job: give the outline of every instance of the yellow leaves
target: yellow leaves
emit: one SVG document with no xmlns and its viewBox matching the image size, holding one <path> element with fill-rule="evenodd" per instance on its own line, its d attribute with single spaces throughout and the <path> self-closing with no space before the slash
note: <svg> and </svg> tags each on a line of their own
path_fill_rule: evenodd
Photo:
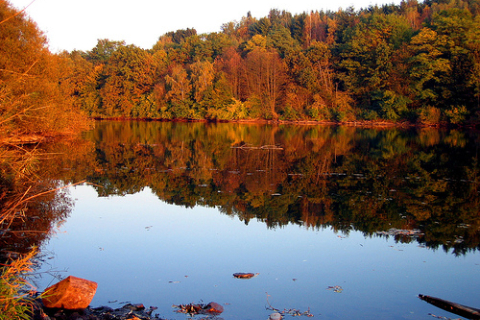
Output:
<svg viewBox="0 0 480 320">
<path fill-rule="evenodd" d="M 172 70 L 171 75 L 166 75 L 165 80 L 169 88 L 167 95 L 167 99 L 174 99 L 185 100 L 192 87 L 186 71 L 181 65 L 175 65 Z"/>
<path fill-rule="evenodd" d="M 212 86 L 215 75 L 214 70 L 213 64 L 207 61 L 198 61 L 191 65 L 191 76 L 190 76 L 193 88 L 194 88 L 194 97 L 197 102 L 200 102 L 202 99 L 206 90 L 211 86 Z"/>
<path fill-rule="evenodd" d="M 247 43 L 245 47 L 246 51 L 251 51 L 258 50 L 262 52 L 266 52 L 267 38 L 264 36 L 258 34 L 254 36 L 247 42 Z"/>
<path fill-rule="evenodd" d="M 422 50 L 423 49 L 430 49 L 430 47 L 427 47 L 433 45 L 437 39 L 438 35 L 437 32 L 429 28 L 425 27 L 420 30 L 419 34 L 418 34 L 411 39 L 410 44 L 411 45 L 418 47 L 418 49 Z"/>
</svg>

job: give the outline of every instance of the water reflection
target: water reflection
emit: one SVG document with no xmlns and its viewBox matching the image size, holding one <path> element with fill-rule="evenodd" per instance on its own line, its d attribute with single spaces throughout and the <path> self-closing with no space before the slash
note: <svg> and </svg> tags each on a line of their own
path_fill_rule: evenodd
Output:
<svg viewBox="0 0 480 320">
<path fill-rule="evenodd" d="M 43 245 L 41 272 L 68 270 L 69 274 L 97 281 L 100 285 L 92 305 L 110 305 L 114 307 L 125 301 L 157 306 L 161 315 L 170 319 L 179 318 L 171 309 L 171 305 L 215 301 L 225 305 L 224 319 L 267 319 L 269 311 L 265 309 L 267 293 L 276 308 L 296 308 L 326 319 L 425 319 L 432 310 L 416 297 L 421 292 L 475 307 L 478 285 L 479 212 L 477 134 L 466 131 L 442 131 L 431 129 L 360 129 L 352 127 L 288 126 L 152 122 L 99 122 L 94 130 L 85 133 L 82 140 L 53 143 L 39 149 L 46 156 L 39 158 L 35 178 L 31 183 L 15 187 L 6 179 L 0 180 L 2 189 L 24 191 L 37 185 L 36 193 L 85 180 L 85 184 L 60 190 L 29 204 L 27 216 L 7 231 L 17 230 L 22 239 L 14 239 L 2 231 L 2 246 Z M 231 277 L 234 272 L 259 272 L 259 277 L 244 281 Z M 41 289 L 51 284 L 52 278 L 46 275 L 37 283 Z M 327 287 L 339 285 L 345 290 L 337 294 Z M 27 235 L 24 231 L 35 228 L 45 232 Z"/>
<path fill-rule="evenodd" d="M 291 223 L 311 228 L 330 228 L 347 233 L 352 230 L 358 230 L 369 236 L 390 236 L 401 242 L 417 241 L 431 248 L 442 247 L 459 255 L 479 247 L 479 172 L 477 136 L 473 133 L 453 130 L 441 131 L 433 129 L 387 130 L 346 127 L 272 126 L 256 125 L 185 123 L 100 122 L 95 130 L 84 136 L 95 144 L 95 168 L 84 168 L 86 179 L 95 185 L 100 196 L 132 194 L 148 186 L 164 202 L 189 207 L 200 206 L 217 207 L 225 214 L 237 216 L 247 224 L 253 217 L 273 228 Z"/>
<path fill-rule="evenodd" d="M 10 259 L 15 259 L 30 252 L 34 247 L 38 246 L 49 238 L 52 228 L 66 219 L 72 211 L 73 203 L 64 184 L 69 179 L 62 179 L 62 161 L 57 155 L 63 149 L 70 149 L 73 142 L 77 151 L 73 156 L 80 158 L 81 146 L 86 144 L 83 140 L 76 140 L 48 145 L 44 149 L 33 146 L 20 147 L 7 144 L 0 144 L 0 263 L 4 263 Z"/>
<path fill-rule="evenodd" d="M 393 237 L 397 241 L 405 243 L 416 241 L 429 248 L 449 250 L 458 255 L 480 248 L 478 135 L 468 131 L 426 129 L 359 129 L 354 127 L 304 126 L 286 126 L 153 122 L 98 122 L 95 130 L 84 133 L 84 139 L 49 144 L 38 150 L 40 157 L 29 183 L 14 183 L 4 166 L 1 185 L 3 210 L 18 197 L 24 198 L 71 183 L 87 181 L 93 185 L 99 196 L 135 194 L 148 186 L 159 199 L 167 203 L 191 208 L 195 206 L 215 207 L 224 214 L 237 217 L 246 224 L 255 218 L 272 228 L 293 224 L 315 229 L 329 228 L 348 234 L 351 230 L 360 231 L 367 236 Z M 27 214 L 12 225 L 4 224 L 1 228 L 9 230 L 9 236 L 1 238 L 4 251 L 21 251 L 43 241 L 52 225 L 68 217 L 72 204 L 64 190 L 31 199 Z"/>
</svg>

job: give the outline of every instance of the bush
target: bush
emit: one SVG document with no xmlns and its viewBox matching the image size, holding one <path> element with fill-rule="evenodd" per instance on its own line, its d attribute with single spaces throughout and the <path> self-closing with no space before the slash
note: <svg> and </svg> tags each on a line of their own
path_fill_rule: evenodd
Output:
<svg viewBox="0 0 480 320">
<path fill-rule="evenodd" d="M 462 105 L 463 106 L 451 106 L 450 109 L 445 111 L 445 114 L 449 122 L 453 124 L 459 124 L 465 122 L 466 119 L 469 113 L 466 107 Z"/>
<path fill-rule="evenodd" d="M 441 112 L 438 108 L 430 106 L 426 106 L 421 108 L 420 107 L 419 114 L 419 118 L 418 118 L 421 123 L 428 124 L 432 124 L 439 123 L 441 118 Z"/>
<path fill-rule="evenodd" d="M 281 115 L 280 119 L 283 120 L 298 120 L 299 117 L 297 111 L 289 105 L 287 105 L 284 109 Z"/>
</svg>

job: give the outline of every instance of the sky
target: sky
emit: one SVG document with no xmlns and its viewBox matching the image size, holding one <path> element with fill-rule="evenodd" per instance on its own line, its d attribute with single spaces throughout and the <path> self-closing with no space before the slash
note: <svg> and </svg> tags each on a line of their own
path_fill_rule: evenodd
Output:
<svg viewBox="0 0 480 320">
<path fill-rule="evenodd" d="M 20 11 L 31 3 L 25 12 L 47 36 L 50 49 L 54 52 L 78 50 L 87 51 L 96 46 L 98 39 L 106 39 L 125 42 L 147 49 L 152 48 L 160 36 L 168 32 L 189 28 L 195 28 L 199 34 L 221 31 L 222 24 L 234 21 L 238 21 L 250 11 L 253 17 L 259 18 L 267 16 L 271 9 L 285 10 L 293 14 L 318 10 L 331 10 L 336 11 L 340 8 L 346 9 L 352 5 L 356 10 L 371 5 L 387 3 L 399 3 L 399 0 L 348 0 L 326 1 L 302 0 L 248 0 L 230 1 L 208 0 L 171 0 L 167 1 L 157 0 L 10 0 L 9 2 Z"/>
</svg>

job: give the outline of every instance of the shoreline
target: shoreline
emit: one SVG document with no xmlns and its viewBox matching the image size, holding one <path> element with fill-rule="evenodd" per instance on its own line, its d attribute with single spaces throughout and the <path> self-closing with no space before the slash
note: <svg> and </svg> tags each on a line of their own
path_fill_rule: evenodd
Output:
<svg viewBox="0 0 480 320">
<path fill-rule="evenodd" d="M 388 128 L 423 128 L 446 129 L 455 129 L 476 130 L 480 129 L 480 123 L 473 123 L 461 125 L 455 125 L 447 123 L 437 123 L 433 124 L 421 123 L 414 123 L 406 121 L 398 122 L 379 120 L 342 121 L 320 120 L 277 120 L 255 119 L 229 120 L 186 119 L 139 118 L 113 117 L 91 117 L 90 119 L 94 121 L 117 121 L 121 122 L 126 121 L 153 122 L 193 123 L 197 122 L 210 124 L 225 123 L 253 125 L 287 125 L 310 126 L 338 126 L 385 129 Z M 0 146 L 33 145 L 43 143 L 64 137 L 76 136 L 73 134 L 45 135 L 33 133 L 15 136 L 0 137 Z"/>
<path fill-rule="evenodd" d="M 379 128 L 410 128 L 414 127 L 423 128 L 455 128 L 476 129 L 480 124 L 480 123 L 475 123 L 459 125 L 450 124 L 445 122 L 437 123 L 415 123 L 407 121 L 396 122 L 384 120 L 365 120 L 345 121 L 323 120 L 278 120 L 256 119 L 222 120 L 196 119 L 169 119 L 142 117 L 134 118 L 124 117 L 100 117 L 91 117 L 92 120 L 99 121 L 129 121 L 152 122 L 168 122 L 191 123 L 195 122 L 206 123 L 227 123 L 250 124 L 292 125 L 321 126 L 350 126 L 368 128 L 372 127 Z"/>
</svg>

